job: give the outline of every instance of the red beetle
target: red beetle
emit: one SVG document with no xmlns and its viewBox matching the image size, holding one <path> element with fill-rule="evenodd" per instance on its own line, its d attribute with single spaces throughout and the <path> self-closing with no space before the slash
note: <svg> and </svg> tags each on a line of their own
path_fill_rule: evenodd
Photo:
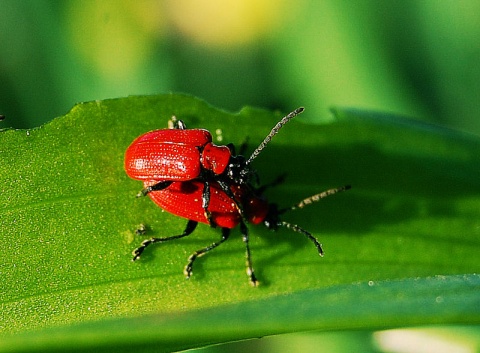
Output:
<svg viewBox="0 0 480 353">
<path fill-rule="evenodd" d="M 321 245 L 313 235 L 299 227 L 279 220 L 279 215 L 288 210 L 299 208 L 333 194 L 351 187 L 347 186 L 329 190 L 310 197 L 290 208 L 279 210 L 275 204 L 270 204 L 260 195 L 265 187 L 254 190 L 249 185 L 231 184 L 230 189 L 237 203 L 242 205 L 244 213 L 240 213 L 235 203 L 222 189 L 218 183 L 210 182 L 211 193 L 209 206 L 210 218 L 205 215 L 202 200 L 204 185 L 202 181 L 195 180 L 183 182 L 172 182 L 167 188 L 148 193 L 152 200 L 163 209 L 171 213 L 189 219 L 183 234 L 167 237 L 146 239 L 139 247 L 133 251 L 133 261 L 138 259 L 146 247 L 154 243 L 159 243 L 188 236 L 193 232 L 199 222 L 208 224 L 212 222 L 223 229 L 221 240 L 194 252 L 189 258 L 184 273 L 188 279 L 191 275 L 195 259 L 216 247 L 228 239 L 232 228 L 240 225 L 243 240 L 246 246 L 247 272 L 250 282 L 255 287 L 258 283 L 253 270 L 250 254 L 248 229 L 243 218 L 250 223 L 255 224 L 264 223 L 267 228 L 275 230 L 280 226 L 285 227 L 302 234 L 309 238 L 317 248 L 319 255 L 323 257 L 323 251 Z M 146 186 L 151 183 L 155 183 L 155 181 L 146 182 Z"/>
<path fill-rule="evenodd" d="M 210 182 L 216 182 L 221 189 L 235 204 L 241 214 L 243 213 L 242 204 L 237 202 L 229 187 L 233 184 L 246 185 L 257 175 L 249 165 L 260 153 L 272 138 L 288 121 L 302 112 L 304 108 L 300 107 L 280 120 L 263 141 L 252 154 L 248 160 L 241 155 L 233 155 L 233 146 L 218 146 L 212 143 L 212 135 L 205 129 L 187 129 L 182 121 L 175 122 L 175 129 L 162 129 L 149 132 L 135 139 L 128 148 L 125 155 L 125 168 L 127 175 L 135 179 L 149 182 L 138 196 L 145 195 L 153 191 L 158 191 L 164 189 L 176 181 L 182 181 L 199 180 L 203 182 L 202 205 L 205 214 L 210 224 L 214 225 L 209 209 L 211 189 Z"/>
</svg>

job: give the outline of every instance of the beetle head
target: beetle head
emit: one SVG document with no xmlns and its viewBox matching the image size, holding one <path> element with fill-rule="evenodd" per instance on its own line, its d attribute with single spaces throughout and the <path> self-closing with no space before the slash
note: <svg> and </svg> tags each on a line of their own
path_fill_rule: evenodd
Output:
<svg viewBox="0 0 480 353">
<path fill-rule="evenodd" d="M 230 162 L 227 167 L 225 172 L 229 179 L 233 181 L 236 184 L 243 184 L 250 183 L 253 178 L 256 183 L 257 179 L 256 171 L 247 164 L 245 157 L 240 155 L 230 157 Z"/>
</svg>

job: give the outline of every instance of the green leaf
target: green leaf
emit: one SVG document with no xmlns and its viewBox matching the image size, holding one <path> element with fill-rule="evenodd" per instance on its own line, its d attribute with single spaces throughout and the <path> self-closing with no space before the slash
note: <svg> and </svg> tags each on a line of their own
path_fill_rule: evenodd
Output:
<svg viewBox="0 0 480 353">
<path fill-rule="evenodd" d="M 3 287 L 0 296 L 0 351 L 21 351 L 132 347 L 162 351 L 178 350 L 220 342 L 300 330 L 361 328 L 365 329 L 438 323 L 480 323 L 479 270 L 480 197 L 479 138 L 362 111 L 335 109 L 336 122 L 324 126 L 307 125 L 295 120 L 283 128 L 254 163 L 264 183 L 286 172 L 286 182 L 267 191 L 268 198 L 284 207 L 327 188 L 351 183 L 353 189 L 303 209 L 283 215 L 284 220 L 298 224 L 319 238 L 325 249 L 325 257 L 320 259 L 309 240 L 285 229 L 273 234 L 261 226 L 250 226 L 252 258 L 261 287 L 250 288 L 244 268 L 244 246 L 237 229 L 227 243 L 196 261 L 192 279 L 186 280 L 181 272 L 190 253 L 219 239 L 220 231 L 201 224 L 191 237 L 149 248 L 138 262 L 131 263 L 131 251 L 143 240 L 133 232 L 140 223 L 148 224 L 150 237 L 180 234 L 187 221 L 163 211 L 146 198 L 134 198 L 143 185 L 127 177 L 123 170 L 123 153 L 134 138 L 146 131 L 165 127 L 172 114 L 185 121 L 189 128 L 202 127 L 211 130 L 218 145 L 231 142 L 238 146 L 247 140 L 250 153 L 282 115 L 246 107 L 237 114 L 222 112 L 195 98 L 174 94 L 109 100 L 79 104 L 67 114 L 38 129 L 0 132 L 0 182 L 4 209 L 0 216 L 2 248 L 0 270 Z"/>
</svg>

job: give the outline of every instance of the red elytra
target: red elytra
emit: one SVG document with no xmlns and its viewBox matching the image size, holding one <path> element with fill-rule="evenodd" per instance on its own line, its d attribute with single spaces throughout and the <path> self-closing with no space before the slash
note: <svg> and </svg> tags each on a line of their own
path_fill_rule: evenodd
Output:
<svg viewBox="0 0 480 353">
<path fill-rule="evenodd" d="M 150 180 L 161 181 L 165 180 L 176 181 L 188 181 L 199 177 L 203 170 L 208 170 L 216 174 L 222 174 L 227 166 L 231 157 L 230 149 L 226 146 L 213 145 L 211 133 L 203 129 L 161 129 L 146 133 L 134 140 L 128 148 L 125 155 L 125 170 L 128 176 L 137 180 Z"/>
<path fill-rule="evenodd" d="M 210 223 L 205 214 L 202 201 L 204 183 L 199 181 L 189 181 L 187 182 L 175 182 L 165 189 L 157 191 L 153 191 L 148 194 L 151 199 L 159 206 L 166 211 L 178 216 L 194 221 L 207 224 Z M 215 225 L 219 227 L 232 229 L 239 225 L 242 219 L 238 209 L 230 197 L 226 195 L 217 183 L 210 183 L 210 201 L 208 209 L 211 214 L 211 219 Z M 269 210 L 269 204 L 263 197 L 259 196 L 248 190 L 245 186 L 235 184 L 230 187 L 236 200 L 243 205 L 245 216 L 248 222 L 252 224 L 258 224 L 264 221 Z M 155 181 L 145 183 L 146 187 L 155 182 Z"/>
</svg>

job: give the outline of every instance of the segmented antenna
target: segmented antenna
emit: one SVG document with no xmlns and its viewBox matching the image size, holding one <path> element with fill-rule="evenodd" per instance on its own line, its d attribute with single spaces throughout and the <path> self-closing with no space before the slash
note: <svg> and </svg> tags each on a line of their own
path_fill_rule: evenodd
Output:
<svg viewBox="0 0 480 353">
<path fill-rule="evenodd" d="M 297 204 L 289 208 L 277 211 L 279 215 L 280 214 L 290 210 L 294 210 L 300 208 L 302 208 L 308 205 L 318 201 L 326 197 L 337 193 L 343 191 L 350 189 L 351 187 L 350 185 L 346 185 L 341 187 L 327 190 L 318 194 L 309 197 L 301 201 Z M 318 240 L 310 233 L 297 225 L 282 221 L 278 221 L 276 226 L 281 226 L 289 229 L 297 233 L 302 234 L 308 238 L 316 247 L 319 255 L 323 256 L 324 252 L 322 246 Z"/>
<path fill-rule="evenodd" d="M 286 116 L 281 119 L 272 129 L 262 142 L 255 150 L 246 162 L 246 165 L 251 164 L 252 160 L 256 158 L 266 146 L 270 141 L 279 131 L 283 126 L 293 118 L 298 115 L 304 111 L 304 107 L 300 107 L 290 113 Z"/>
<path fill-rule="evenodd" d="M 351 187 L 350 185 L 346 185 L 341 187 L 327 190 L 317 194 L 311 196 L 301 201 L 297 204 L 288 209 L 284 210 L 293 210 L 301 208 L 305 208 L 304 207 L 320 200 L 326 197 L 337 193 L 343 191 L 350 189 Z"/>
<path fill-rule="evenodd" d="M 291 224 L 287 222 L 281 221 L 277 222 L 277 226 L 281 226 L 289 229 L 297 233 L 302 234 L 308 238 L 315 245 L 320 256 L 323 256 L 324 252 L 322 246 L 319 242 L 312 234 L 298 226 L 298 225 Z"/>
</svg>

